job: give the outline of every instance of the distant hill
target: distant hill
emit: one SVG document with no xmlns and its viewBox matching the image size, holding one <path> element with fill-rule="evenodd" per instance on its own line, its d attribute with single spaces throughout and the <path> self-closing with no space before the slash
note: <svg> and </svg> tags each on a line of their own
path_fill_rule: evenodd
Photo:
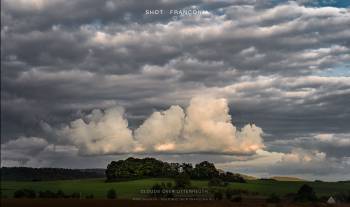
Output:
<svg viewBox="0 0 350 207">
<path fill-rule="evenodd" d="M 259 178 L 252 176 L 248 175 L 239 173 L 236 174 L 238 175 L 245 179 L 246 180 L 256 180 Z M 225 171 L 221 169 L 216 169 L 218 170 L 220 174 L 227 173 Z"/>
<path fill-rule="evenodd" d="M 274 176 L 270 178 L 278 181 L 306 181 L 306 180 L 299 178 L 295 177 L 281 176 Z"/>
<path fill-rule="evenodd" d="M 242 174 L 238 174 L 241 176 L 246 180 L 257 180 L 258 178 L 253 176 Z"/>
<path fill-rule="evenodd" d="M 40 168 L 18 167 L 2 167 L 0 171 L 1 173 L 1 180 L 27 181 L 36 181 L 59 180 L 80 179 L 89 178 L 105 178 L 105 169 L 76 169 L 54 168 Z"/>
<path fill-rule="evenodd" d="M 350 180 L 344 180 L 342 181 L 338 181 L 338 183 L 350 183 Z"/>
</svg>

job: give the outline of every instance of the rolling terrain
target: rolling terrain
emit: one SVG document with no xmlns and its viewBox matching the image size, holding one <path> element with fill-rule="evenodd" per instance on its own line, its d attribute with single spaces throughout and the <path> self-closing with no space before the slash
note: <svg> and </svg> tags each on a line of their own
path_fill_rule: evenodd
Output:
<svg viewBox="0 0 350 207">
<path fill-rule="evenodd" d="M 26 188 L 35 190 L 36 192 L 48 190 L 54 191 L 61 190 L 66 193 L 80 192 L 82 196 L 93 194 L 95 198 L 106 198 L 106 192 L 112 188 L 116 190 L 118 198 L 134 198 L 145 197 L 146 195 L 139 194 L 141 190 L 150 189 L 154 184 L 163 182 L 165 183 L 170 182 L 174 183 L 172 179 L 164 178 L 150 178 L 148 179 L 142 179 L 117 182 L 105 182 L 105 179 L 91 179 L 71 180 L 49 181 L 42 181 L 38 182 L 28 181 L 2 181 L 1 186 L 1 193 L 3 197 L 11 198 L 17 189 Z M 230 183 L 227 187 L 235 189 L 245 190 L 245 191 L 258 193 L 258 195 L 267 196 L 273 193 L 283 196 L 292 193 L 296 193 L 301 186 L 306 183 L 312 187 L 318 196 L 329 196 L 339 192 L 347 192 L 350 188 L 350 182 L 317 182 L 295 181 L 284 181 L 262 180 L 250 180 L 245 183 Z M 208 180 L 192 180 L 190 185 L 194 188 L 208 188 Z"/>
</svg>

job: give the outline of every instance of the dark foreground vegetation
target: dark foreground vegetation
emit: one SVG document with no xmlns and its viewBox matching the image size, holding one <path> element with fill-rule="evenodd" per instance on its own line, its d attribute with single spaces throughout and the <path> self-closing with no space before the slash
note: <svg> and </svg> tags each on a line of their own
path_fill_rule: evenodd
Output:
<svg viewBox="0 0 350 207">
<path fill-rule="evenodd" d="M 191 163 L 169 163 L 158 160 L 153 158 L 149 158 L 139 159 L 131 157 L 125 160 L 113 161 L 107 166 L 106 175 L 107 181 L 117 181 L 129 179 L 137 179 L 141 178 L 150 177 L 154 178 L 161 177 L 174 178 L 183 174 L 187 175 L 191 179 L 196 179 L 200 180 L 217 178 L 222 180 L 224 182 L 238 182 L 242 183 L 246 182 L 244 178 L 240 175 L 229 172 L 221 172 L 216 168 L 214 164 L 207 161 L 204 161 L 198 164 L 193 167 Z"/>
<path fill-rule="evenodd" d="M 76 169 L 54 168 L 39 168 L 17 167 L 2 167 L 0 171 L 1 175 L 1 180 L 29 181 L 36 181 L 59 180 L 80 179 L 93 178 L 100 178 L 104 177 L 105 169 Z"/>
</svg>

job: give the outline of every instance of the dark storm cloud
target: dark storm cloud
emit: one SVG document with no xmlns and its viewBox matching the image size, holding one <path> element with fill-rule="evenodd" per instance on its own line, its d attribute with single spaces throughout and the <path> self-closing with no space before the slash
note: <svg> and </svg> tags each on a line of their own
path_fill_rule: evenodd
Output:
<svg viewBox="0 0 350 207">
<path fill-rule="evenodd" d="M 200 1 L 185 1 L 181 0 L 173 1 L 151 0 L 140 2 L 136 0 L 125 0 L 117 1 L 113 0 L 91 1 L 78 0 L 78 1 L 69 2 L 61 0 L 47 1 L 42 1 L 3 1 L 4 11 L 3 15 L 5 23 L 17 22 L 13 29 L 23 32 L 35 30 L 45 30 L 50 29 L 54 25 L 62 25 L 73 28 L 77 26 L 89 24 L 106 24 L 110 23 L 129 24 L 132 22 L 139 22 L 141 23 L 163 21 L 164 17 L 159 19 L 159 16 L 151 16 L 146 18 L 144 15 L 146 9 L 179 9 L 200 3 Z M 165 19 L 169 19 L 172 16 L 168 16 Z"/>
<path fill-rule="evenodd" d="M 270 150 L 275 151 L 277 150 L 287 152 L 294 148 L 302 147 L 303 149 L 319 150 L 326 153 L 330 157 L 337 158 L 350 157 L 349 149 L 350 145 L 350 138 L 349 140 L 350 134 L 325 134 L 321 133 L 319 134 L 310 134 L 305 136 L 287 140 L 276 140 L 268 143 Z"/>
<path fill-rule="evenodd" d="M 4 0 L 1 9 L 1 106 L 2 110 L 1 133 L 1 142 L 6 143 L 19 137 L 44 137 L 54 144 L 54 138 L 47 138 L 41 123 L 45 122 L 55 127 L 69 122 L 90 113 L 93 108 L 103 109 L 118 105 L 125 107 L 130 127 L 137 128 L 154 110 L 163 110 L 174 104 L 186 106 L 193 95 L 210 94 L 227 98 L 230 102 L 230 111 L 234 123 L 239 126 L 253 121 L 264 130 L 268 148 L 285 154 L 296 148 L 324 151 L 329 157 L 336 157 L 339 164 L 342 157 L 349 157 L 345 152 L 349 147 L 320 144 L 314 139 L 298 142 L 292 140 L 312 134 L 343 134 L 343 139 L 348 140 L 350 116 L 349 105 L 350 97 L 350 73 L 346 73 L 350 60 L 350 13 L 348 8 L 302 6 L 302 3 L 288 2 L 277 3 L 265 1 L 156 1 L 73 1 L 53 0 L 10 1 Z M 159 15 L 145 15 L 145 9 L 185 9 L 204 9 L 210 12 L 199 16 L 178 16 L 175 20 L 171 14 Z M 318 75 L 345 66 L 345 74 Z M 292 147 L 286 147 L 275 140 L 285 140 L 293 142 Z"/>
</svg>

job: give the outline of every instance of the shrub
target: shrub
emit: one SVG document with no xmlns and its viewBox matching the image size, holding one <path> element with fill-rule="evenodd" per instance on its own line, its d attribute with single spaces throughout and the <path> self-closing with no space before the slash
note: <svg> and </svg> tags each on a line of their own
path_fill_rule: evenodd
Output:
<svg viewBox="0 0 350 207">
<path fill-rule="evenodd" d="M 113 199 L 117 198 L 117 194 L 115 190 L 113 189 L 111 189 L 107 191 L 107 198 L 109 199 Z"/>
<path fill-rule="evenodd" d="M 152 192 L 151 196 L 154 197 L 161 198 L 159 197 L 164 197 L 171 198 L 175 196 L 169 191 L 166 192 L 162 190 L 169 189 L 171 189 L 172 184 L 170 183 L 165 184 L 165 183 L 162 182 L 161 184 L 155 183 L 157 184 L 154 184 L 151 188 Z"/>
<path fill-rule="evenodd" d="M 34 190 L 30 189 L 18 189 L 20 190 L 16 190 L 14 193 L 14 198 L 35 198 L 36 196 L 36 194 Z"/>
<path fill-rule="evenodd" d="M 80 198 L 81 196 L 81 194 L 77 192 L 73 192 L 75 193 L 72 193 L 70 197 L 73 198 Z"/>
<path fill-rule="evenodd" d="M 280 198 L 279 196 L 275 194 L 271 194 L 266 200 L 266 202 L 271 203 L 279 203 L 281 199 Z"/>
<path fill-rule="evenodd" d="M 226 197 L 229 196 L 231 197 L 235 195 L 247 195 L 251 193 L 247 191 L 242 189 L 237 189 L 227 188 L 225 194 L 226 192 Z M 253 192 L 250 194 L 258 194 L 254 192 Z"/>
<path fill-rule="evenodd" d="M 58 190 L 56 193 L 56 197 L 59 198 L 64 198 L 65 196 L 64 192 L 62 190 Z"/>
<path fill-rule="evenodd" d="M 93 199 L 94 197 L 94 195 L 92 194 L 88 195 L 86 195 L 86 199 Z"/>
<path fill-rule="evenodd" d="M 157 198 L 162 196 L 162 185 L 161 185 L 157 183 L 155 184 L 151 187 L 152 192 L 151 196 L 153 197 L 157 197 Z"/>
<path fill-rule="evenodd" d="M 300 202 L 304 202 L 313 201 L 311 202 L 317 201 L 317 198 L 315 193 L 313 189 L 313 188 L 306 184 L 304 184 L 298 191 L 294 199 L 296 201 Z"/>
<path fill-rule="evenodd" d="M 55 198 L 56 196 L 57 195 L 53 192 L 48 190 L 44 191 L 40 191 L 38 197 L 43 198 Z"/>
<path fill-rule="evenodd" d="M 23 190 L 17 190 L 14 192 L 14 196 L 12 197 L 17 198 L 24 198 L 25 196 L 25 194 Z"/>
<path fill-rule="evenodd" d="M 222 180 L 218 178 L 213 178 L 209 180 L 208 185 L 209 186 L 223 186 L 224 184 Z"/>
<path fill-rule="evenodd" d="M 242 202 L 242 197 L 241 196 L 237 196 L 235 197 L 230 201 L 235 202 Z"/>
<path fill-rule="evenodd" d="M 172 183 L 171 182 L 167 182 L 166 187 L 170 189 L 172 188 Z"/>
<path fill-rule="evenodd" d="M 220 190 L 218 190 L 214 192 L 214 200 L 222 200 L 223 198 L 223 192 Z"/>
<path fill-rule="evenodd" d="M 227 188 L 225 192 L 225 195 L 228 200 L 232 200 L 231 199 L 234 194 L 234 193 L 233 189 Z"/>
<path fill-rule="evenodd" d="M 191 186 L 190 179 L 189 175 L 185 173 L 183 173 L 179 175 L 174 179 L 175 183 L 175 188 L 186 188 Z"/>
<path fill-rule="evenodd" d="M 2 191 L 0 191 L 0 198 L 7 198 L 7 195 L 4 195 Z"/>
</svg>

